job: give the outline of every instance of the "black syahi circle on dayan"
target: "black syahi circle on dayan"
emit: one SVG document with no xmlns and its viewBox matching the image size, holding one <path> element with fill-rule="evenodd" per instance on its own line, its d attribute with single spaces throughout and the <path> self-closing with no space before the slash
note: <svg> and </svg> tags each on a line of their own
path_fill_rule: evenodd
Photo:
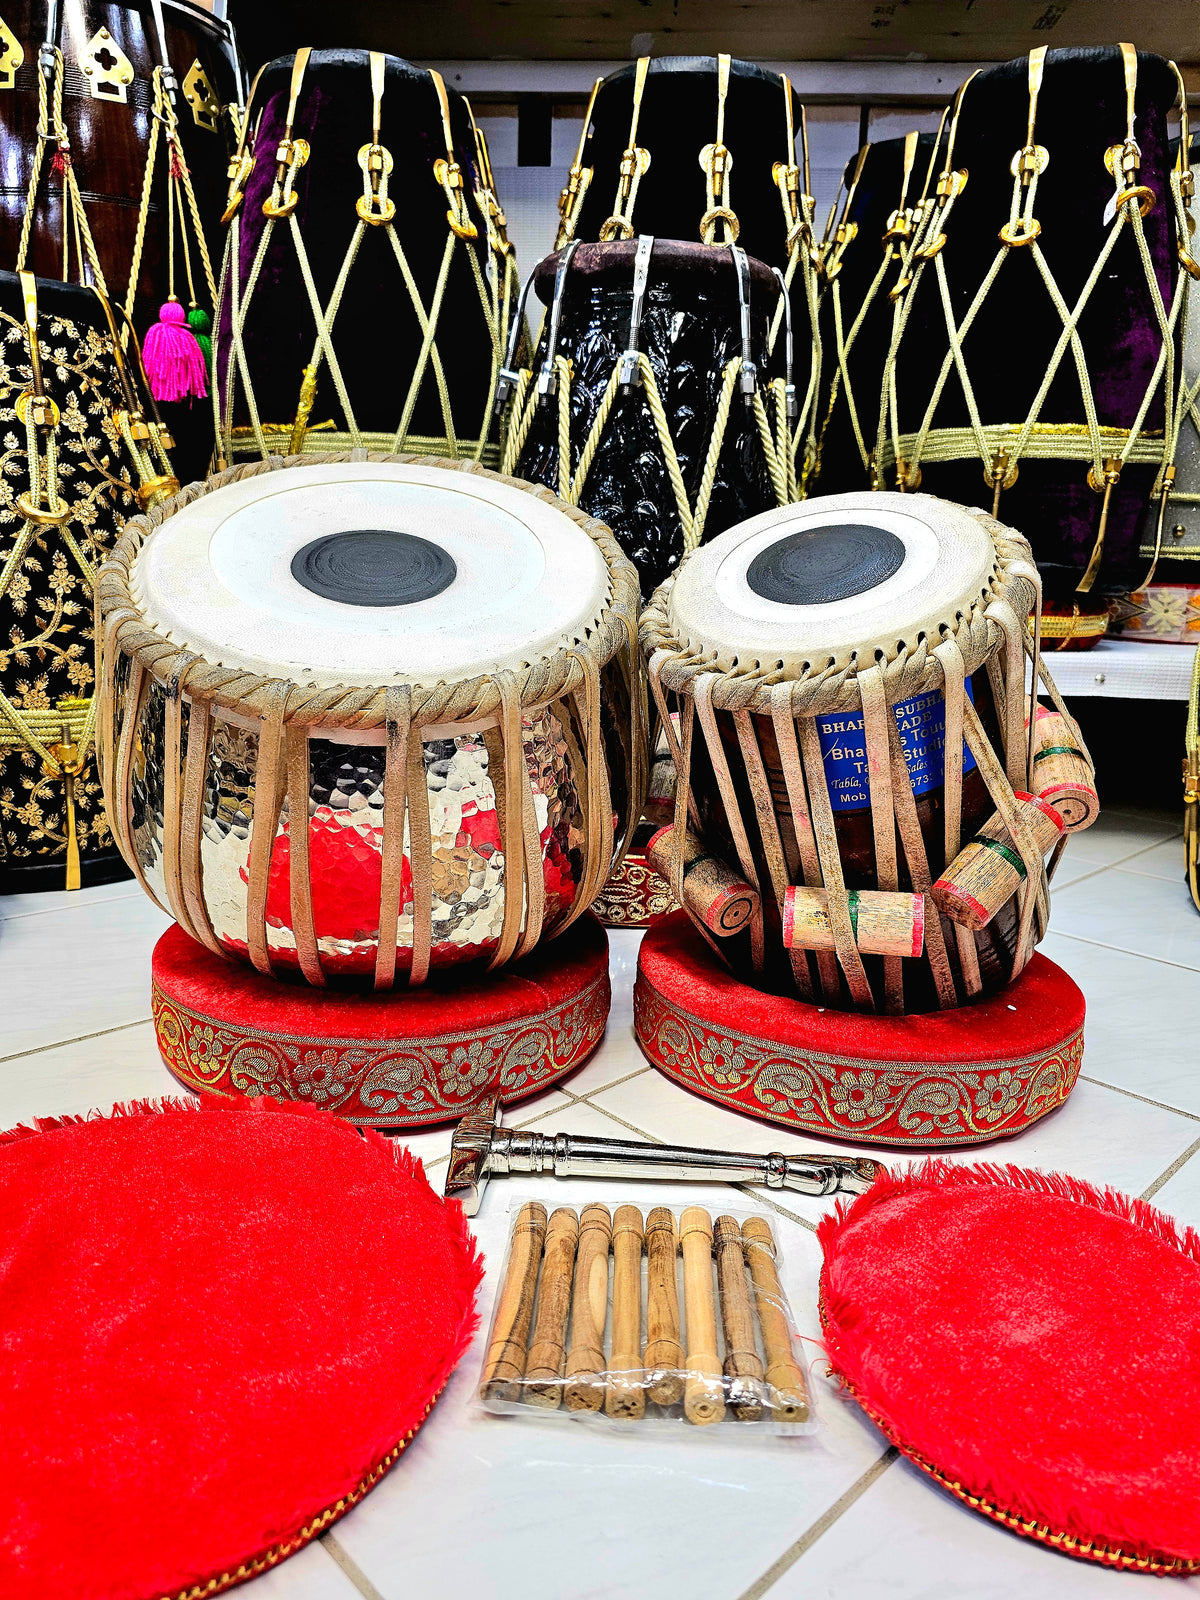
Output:
<svg viewBox="0 0 1200 1600">
<path fill-rule="evenodd" d="M 356 529 L 320 536 L 299 549 L 291 560 L 291 574 L 305 589 L 326 599 L 357 606 L 384 607 L 408 605 L 430 599 L 443 592 L 456 579 L 457 565 L 447 550 L 423 537 L 393 529 Z"/>
<path fill-rule="evenodd" d="M 893 533 L 877 525 L 848 523 L 823 525 L 797 530 L 759 551 L 749 563 L 745 583 L 759 597 L 780 604 L 798 606 L 829 604 L 865 593 L 894 575 L 902 567 L 906 552 L 904 543 Z"/>
</svg>

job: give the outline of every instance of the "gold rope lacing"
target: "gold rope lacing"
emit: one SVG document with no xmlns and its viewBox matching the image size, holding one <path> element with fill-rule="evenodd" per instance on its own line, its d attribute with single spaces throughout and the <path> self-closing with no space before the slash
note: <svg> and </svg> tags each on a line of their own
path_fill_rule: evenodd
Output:
<svg viewBox="0 0 1200 1600">
<path fill-rule="evenodd" d="M 84 282 L 83 263 L 86 256 L 94 284 L 106 295 L 108 291 L 88 221 L 72 160 L 70 142 L 63 119 L 64 58 L 58 47 L 46 42 L 39 55 L 37 140 L 29 182 L 15 269 L 19 273 L 24 270 L 36 207 L 45 153 L 49 144 L 56 146 L 51 170 L 60 172 L 62 183 L 62 281 L 71 280 L 71 251 L 74 246 L 76 281 Z"/>
<path fill-rule="evenodd" d="M 474 244 L 479 232 L 469 213 L 463 171 L 455 157 L 447 94 L 440 74 L 429 71 L 438 101 L 445 154 L 433 163 L 433 176 L 447 198 L 447 235 L 430 304 L 425 305 L 395 224 L 398 206 L 388 191 L 395 160 L 380 138 L 381 104 L 385 86 L 385 56 L 370 52 L 372 139 L 358 151 L 363 188 L 356 202 L 357 223 L 328 301 L 322 306 L 296 211 L 295 178 L 310 156 L 309 142 L 293 136 L 293 125 L 310 50 L 304 47 L 294 56 L 284 137 L 276 148 L 273 190 L 262 206 L 266 221 L 244 290 L 240 272 L 241 207 L 255 157 L 242 146 L 231 164 L 226 243 L 213 326 L 215 374 L 221 308 L 229 295 L 231 340 L 223 400 L 214 380 L 213 397 L 219 466 L 252 452 L 268 460 L 286 435 L 288 454 L 305 451 L 321 366 L 327 365 L 343 415 L 345 430 L 324 431 L 313 449 L 382 447 L 395 452 L 434 444 L 439 454 L 482 461 L 487 449 L 491 400 L 511 313 L 515 261 L 495 192 L 485 140 L 468 108 L 479 162 L 481 187 L 472 189 L 485 222 L 490 269 L 487 283 Z M 423 337 L 394 435 L 366 434 L 359 428 L 331 334 L 363 241 L 369 227 L 383 228 Z M 265 425 L 260 418 L 244 342 L 246 321 L 277 224 L 288 227 L 316 331 L 312 355 L 302 374 L 296 412 L 291 424 Z M 474 438 L 460 439 L 454 422 L 448 381 L 436 337 L 452 264 L 460 249 L 466 249 L 491 344 L 491 370 L 481 423 Z M 410 438 L 409 427 L 418 400 L 430 372 L 437 388 L 445 433 L 438 441 Z M 231 425 L 240 378 L 250 419 L 249 433 Z"/>
<path fill-rule="evenodd" d="M 797 405 L 782 378 L 760 385 L 772 396 L 771 415 L 758 391 L 753 398 L 753 416 L 778 504 L 799 500 L 815 462 L 817 406 L 821 369 L 818 305 L 820 254 L 815 243 L 806 125 L 801 106 L 803 173 L 796 163 L 792 85 L 782 76 L 788 155 L 772 165 L 772 180 L 781 198 L 788 254 L 781 293 L 769 326 L 767 353 L 772 354 L 781 331 L 796 272 L 801 271 L 811 335 L 812 360 L 804 399 Z M 736 357 L 723 369 L 716 417 L 694 506 L 689 503 L 661 394 L 648 359 L 639 352 L 637 380 L 621 382 L 621 359 L 616 362 L 574 472 L 571 467 L 570 437 L 572 368 L 564 358 L 552 355 L 558 410 L 556 487 L 560 497 L 577 505 L 619 390 L 641 386 L 668 473 L 688 552 L 701 542 L 734 394 L 743 367 Z M 708 208 L 698 224 L 701 241 L 719 248 L 735 242 L 741 226 L 730 204 L 729 175 L 733 159 L 724 141 L 724 116 L 732 60 L 718 56 L 716 138 L 701 150 L 698 161 L 706 173 Z M 621 160 L 613 211 L 600 228 L 601 242 L 635 237 L 634 213 L 639 183 L 651 164 L 651 154 L 636 142 L 650 59 L 644 56 L 636 64 L 628 142 Z M 499 398 L 512 400 L 500 470 L 514 473 L 530 429 L 538 397 L 531 368 L 514 369 Z M 592 89 L 575 159 L 562 194 L 556 251 L 571 246 L 593 170 L 583 164 L 600 79 Z"/>
<path fill-rule="evenodd" d="M 1169 311 L 1163 302 L 1142 221 L 1156 201 L 1152 189 L 1137 182 L 1141 154 L 1133 134 L 1138 58 L 1132 45 L 1120 45 L 1126 90 L 1126 139 L 1104 154 L 1115 184 L 1107 236 L 1074 306 L 1068 305 L 1037 241 L 1043 226 L 1035 214 L 1038 182 L 1051 157 L 1035 140 L 1037 103 L 1044 71 L 1045 47 L 1029 53 L 1029 111 L 1026 140 L 1012 160 L 1013 187 L 1008 222 L 1000 229 L 1000 247 L 960 322 L 955 316 L 943 253 L 949 237 L 945 228 L 968 174 L 953 167 L 953 145 L 961 108 L 972 78 L 959 90 L 943 169 L 934 202 L 926 205 L 901 250 L 892 335 L 884 370 L 872 467 L 877 486 L 892 468 L 901 493 L 919 486 L 922 462 L 941 462 L 979 456 L 997 516 L 1001 491 L 1015 482 L 1022 459 L 1055 459 L 1088 462 L 1088 484 L 1103 497 L 1097 537 L 1077 593 L 1088 594 L 1100 571 L 1111 495 L 1127 462 L 1153 463 L 1158 469 L 1154 493 L 1160 497 L 1159 540 L 1167 495 L 1174 476 L 1173 458 L 1187 395 L 1176 390 L 1175 331 L 1185 317 L 1190 271 L 1181 272 Z M 1028 250 L 1063 329 L 1025 419 L 1018 423 L 984 424 L 962 345 L 1003 268 L 1016 250 Z M 1078 331 L 1079 322 L 1123 232 L 1132 230 L 1162 342 L 1159 357 L 1131 428 L 1109 429 L 1099 423 L 1086 357 Z M 911 310 L 922 279 L 933 266 L 949 346 L 918 430 L 900 434 L 897 393 L 898 357 Z M 1086 422 L 1080 425 L 1042 425 L 1040 412 L 1069 350 L 1076 370 Z M 970 419 L 966 427 L 935 429 L 935 416 L 952 369 L 959 379 Z M 1178 161 L 1169 183 L 1181 240 L 1189 236 L 1188 191 Z M 1165 422 L 1161 435 L 1145 429 L 1146 414 L 1161 392 Z"/>
<path fill-rule="evenodd" d="M 191 306 L 197 306 L 188 223 L 199 256 L 210 306 L 216 307 L 217 294 L 209 251 L 183 147 L 173 100 L 165 86 L 163 69 L 157 66 L 152 74 L 153 108 L 133 252 L 124 307 L 126 319 L 132 319 L 152 198 L 154 176 L 161 135 L 166 154 L 168 263 L 168 298 L 175 299 L 175 250 L 176 216 Z M 122 341 L 128 343 L 128 327 Z"/>
</svg>

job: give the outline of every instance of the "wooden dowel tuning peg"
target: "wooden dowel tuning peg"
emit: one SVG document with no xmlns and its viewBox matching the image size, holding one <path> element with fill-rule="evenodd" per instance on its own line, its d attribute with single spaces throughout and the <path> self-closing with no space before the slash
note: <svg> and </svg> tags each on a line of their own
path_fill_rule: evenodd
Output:
<svg viewBox="0 0 1200 1600">
<path fill-rule="evenodd" d="M 713 1229 L 709 1214 L 700 1207 L 688 1207 L 682 1212 L 679 1231 L 683 1260 L 687 1346 L 684 1414 L 691 1423 L 702 1425 L 722 1421 L 725 1411 L 722 1365 L 718 1357 L 712 1274 Z"/>
<path fill-rule="evenodd" d="M 677 1271 L 678 1240 L 673 1215 L 667 1207 L 655 1207 L 646 1217 L 647 1278 L 647 1342 L 643 1358 L 643 1364 L 649 1385 L 649 1397 L 663 1407 L 679 1404 L 684 1398 L 684 1380 L 680 1373 L 684 1363 L 684 1351 L 681 1343 Z"/>
<path fill-rule="evenodd" d="M 714 1242 L 725 1349 L 724 1371 L 729 1383 L 729 1401 L 740 1420 L 760 1420 L 764 1407 L 764 1369 L 755 1343 L 753 1310 L 740 1225 L 732 1216 L 717 1217 L 714 1227 Z"/>
<path fill-rule="evenodd" d="M 565 1404 L 569 1411 L 599 1411 L 604 1403 L 604 1336 L 608 1299 L 608 1268 L 612 1231 L 612 1219 L 607 1206 L 591 1202 L 581 1211 L 571 1314 L 571 1333 L 566 1365 Z"/>
<path fill-rule="evenodd" d="M 811 1414 L 806 1378 L 793 1353 L 791 1333 L 784 1309 L 783 1295 L 775 1260 L 775 1246 L 770 1227 L 763 1218 L 748 1218 L 741 1227 L 743 1246 L 753 1283 L 765 1357 L 765 1379 L 768 1386 L 768 1402 L 774 1416 L 780 1421 L 805 1422 Z"/>
<path fill-rule="evenodd" d="M 930 893 L 941 911 L 953 921 L 974 931 L 984 928 L 1018 890 L 1027 877 L 1027 868 L 1001 816 L 997 812 L 959 853 L 933 885 Z M 1020 792 L 1013 793 L 1017 816 L 1025 823 L 1043 857 L 1057 843 L 1065 828 L 1059 812 L 1045 800 Z"/>
<path fill-rule="evenodd" d="M 507 1268 L 500 1291 L 480 1393 L 484 1400 L 515 1401 L 519 1396 L 526 1363 L 526 1353 L 546 1226 L 546 1210 L 540 1202 L 532 1201 L 522 1206 L 514 1226 Z"/>
<path fill-rule="evenodd" d="M 613 1265 L 612 1352 L 605 1398 L 605 1411 L 611 1417 L 632 1420 L 640 1419 L 645 1413 L 646 1394 L 640 1356 L 641 1312 L 641 1263 L 644 1239 L 642 1213 L 633 1205 L 622 1205 L 614 1212 L 612 1237 Z"/>
<path fill-rule="evenodd" d="M 574 1211 L 566 1207 L 556 1209 L 551 1215 L 547 1226 L 535 1325 L 529 1346 L 522 1397 L 532 1405 L 549 1409 L 558 1408 L 562 1402 L 567 1330 L 579 1227 Z"/>
<path fill-rule="evenodd" d="M 683 898 L 687 909 L 715 935 L 726 937 L 743 929 L 757 913 L 760 901 L 759 893 L 738 873 L 710 853 L 698 837 L 689 830 L 685 833 L 683 848 Z M 665 827 L 653 836 L 646 847 L 646 859 L 656 873 L 670 883 L 673 827 Z"/>
<path fill-rule="evenodd" d="M 924 895 L 895 891 L 851 890 L 847 894 L 849 914 L 858 949 L 864 954 L 917 958 L 922 954 L 924 939 Z M 818 951 L 835 951 L 836 945 L 828 908 L 828 891 L 823 888 L 787 887 L 781 927 L 784 947 Z"/>
</svg>

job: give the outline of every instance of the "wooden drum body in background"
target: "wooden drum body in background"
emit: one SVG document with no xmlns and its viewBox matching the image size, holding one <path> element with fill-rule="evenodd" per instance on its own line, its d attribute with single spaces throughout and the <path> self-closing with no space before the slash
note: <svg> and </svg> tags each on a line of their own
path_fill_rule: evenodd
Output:
<svg viewBox="0 0 1200 1600">
<path fill-rule="evenodd" d="M 133 523 L 100 580 L 106 666 L 101 734 L 106 793 L 119 844 L 145 889 L 208 949 L 320 985 L 329 977 L 421 982 L 430 969 L 479 960 L 497 967 L 565 929 L 586 909 L 642 807 L 645 704 L 636 653 L 637 578 L 602 525 L 557 503 L 550 494 L 462 463 L 374 456 L 251 464 L 186 491 L 158 517 Z"/>
</svg>

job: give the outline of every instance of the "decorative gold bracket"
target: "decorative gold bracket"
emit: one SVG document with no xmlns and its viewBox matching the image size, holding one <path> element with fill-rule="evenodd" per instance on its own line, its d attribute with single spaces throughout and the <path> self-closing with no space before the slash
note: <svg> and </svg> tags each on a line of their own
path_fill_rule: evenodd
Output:
<svg viewBox="0 0 1200 1600">
<path fill-rule="evenodd" d="M 183 82 L 183 93 L 191 108 L 196 125 L 207 131 L 218 132 L 221 107 L 211 82 L 200 62 L 196 58 L 185 76 Z"/>
<path fill-rule="evenodd" d="M 84 48 L 79 58 L 79 68 L 88 80 L 91 98 L 127 103 L 127 91 L 134 78 L 133 65 L 117 44 L 107 29 L 102 26 Z"/>
<path fill-rule="evenodd" d="M 15 86 L 15 74 L 25 60 L 23 47 L 0 16 L 0 90 L 12 90 Z"/>
</svg>

